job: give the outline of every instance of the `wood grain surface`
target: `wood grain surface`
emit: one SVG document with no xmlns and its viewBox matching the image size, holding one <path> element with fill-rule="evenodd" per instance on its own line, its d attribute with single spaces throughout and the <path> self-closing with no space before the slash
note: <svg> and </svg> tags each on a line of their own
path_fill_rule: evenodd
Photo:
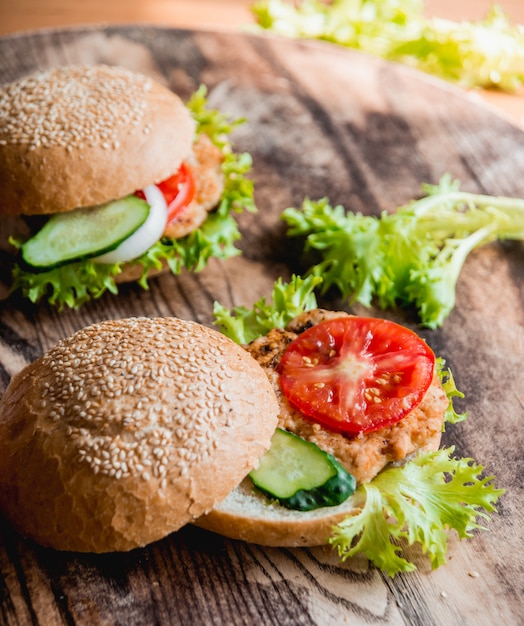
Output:
<svg viewBox="0 0 524 626">
<path fill-rule="evenodd" d="M 133 284 L 75 311 L 57 312 L 45 306 L 31 306 L 12 296 L 0 304 L 0 391 L 4 390 L 11 376 L 61 338 L 93 321 L 136 315 L 173 315 L 211 325 L 214 299 L 227 306 L 250 305 L 261 296 L 269 296 L 274 279 L 301 270 L 295 248 L 287 242 L 279 214 L 285 207 L 299 205 L 304 197 L 325 197 L 368 215 L 392 209 L 418 195 L 422 182 L 436 182 L 445 171 L 462 180 L 464 189 L 498 195 L 524 196 L 524 133 L 491 110 L 452 87 L 408 69 L 318 43 L 288 41 L 224 32 L 135 27 L 83 28 L 9 36 L 0 39 L 0 82 L 10 81 L 33 69 L 74 62 L 118 64 L 148 73 L 187 98 L 202 82 L 208 86 L 211 105 L 249 121 L 235 132 L 236 148 L 252 153 L 258 214 L 240 216 L 243 256 L 224 262 L 213 262 L 200 274 L 167 275 L 153 281 L 147 293 Z M 422 557 L 413 552 L 420 569 L 391 580 L 359 558 L 341 565 L 330 549 L 269 549 L 227 540 L 190 526 L 140 551 L 102 556 L 79 555 L 43 549 L 15 534 L 5 522 L 0 522 L 0 623 L 10 625 L 98 624 L 307 625 L 369 624 L 470 626 L 521 625 L 524 616 L 522 470 L 524 399 L 524 251 L 521 242 L 486 246 L 470 255 L 459 281 L 456 308 L 440 330 L 420 331 L 437 353 L 446 359 L 467 399 L 460 407 L 469 411 L 468 421 L 448 428 L 443 442 L 456 444 L 458 454 L 475 457 L 508 490 L 486 532 L 476 533 L 473 539 L 461 542 L 451 535 L 448 565 L 432 572 Z M 370 311 L 415 327 L 415 319 L 406 311 Z M 353 310 L 333 299 L 322 304 Z"/>
</svg>

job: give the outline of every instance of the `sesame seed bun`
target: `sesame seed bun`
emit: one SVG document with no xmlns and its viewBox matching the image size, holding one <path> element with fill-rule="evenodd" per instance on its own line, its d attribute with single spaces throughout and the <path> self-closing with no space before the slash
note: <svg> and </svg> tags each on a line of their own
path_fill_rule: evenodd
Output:
<svg viewBox="0 0 524 626">
<path fill-rule="evenodd" d="M 131 318 L 94 324 L 63 340 L 13 378 L 0 403 L 0 510 L 21 534 L 55 549 L 88 552 L 126 551 L 158 540 L 212 509 L 246 476 L 269 445 L 277 422 L 278 402 L 262 368 L 244 350 L 218 332 L 195 323 L 172 318 Z"/>
<path fill-rule="evenodd" d="M 260 545 L 275 547 L 294 547 L 317 546 L 325 544 L 332 533 L 333 527 L 351 514 L 355 509 L 355 499 L 351 497 L 341 504 L 333 507 L 325 507 L 309 511 L 291 510 L 271 501 L 259 492 L 255 492 L 251 479 L 247 478 L 228 495 L 214 510 L 198 519 L 195 524 L 202 528 L 230 538 Z"/>
<path fill-rule="evenodd" d="M 6 214 L 48 214 L 68 211 L 81 207 L 97 205 L 122 197 L 148 185 L 162 181 L 174 173 L 191 150 L 195 129 L 194 120 L 178 96 L 150 78 L 121 68 L 100 65 L 88 66 L 77 65 L 61 67 L 32 74 L 0 88 L 0 185 L 3 199 L 0 212 Z"/>
</svg>

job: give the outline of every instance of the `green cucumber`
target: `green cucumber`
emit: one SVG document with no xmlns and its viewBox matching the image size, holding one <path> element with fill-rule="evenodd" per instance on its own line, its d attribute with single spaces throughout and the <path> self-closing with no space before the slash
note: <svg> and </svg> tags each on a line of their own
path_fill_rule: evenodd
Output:
<svg viewBox="0 0 524 626">
<path fill-rule="evenodd" d="M 148 218 L 150 207 L 146 201 L 132 195 L 99 206 L 83 208 L 64 213 L 54 214 L 45 224 L 38 233 L 21 246 L 22 258 L 27 265 L 36 270 L 45 271 L 70 263 L 98 256 L 115 249 L 138 229 Z"/>
<path fill-rule="evenodd" d="M 249 476 L 257 488 L 270 497 L 275 499 L 285 508 L 306 511 L 328 506 L 335 506 L 345 501 L 356 490 L 356 480 L 333 456 L 321 450 L 318 446 L 282 429 L 277 429 L 272 439 L 270 449 L 261 457 L 259 467 L 250 472 Z"/>
</svg>

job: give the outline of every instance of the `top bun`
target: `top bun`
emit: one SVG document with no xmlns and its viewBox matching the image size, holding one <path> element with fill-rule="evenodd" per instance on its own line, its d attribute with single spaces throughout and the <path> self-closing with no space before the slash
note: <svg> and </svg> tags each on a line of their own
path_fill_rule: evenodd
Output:
<svg viewBox="0 0 524 626">
<path fill-rule="evenodd" d="M 264 371 L 248 353 L 218 332 L 195 323 L 172 318 L 132 318 L 95 324 L 60 342 L 11 380 L 0 405 L 0 509 L 20 533 L 55 549 L 89 552 L 126 551 L 158 540 L 214 508 L 248 473 L 269 446 L 277 422 L 278 402 Z"/>
<path fill-rule="evenodd" d="M 2 191 L 1 214 L 45 214 L 63 212 L 86 206 L 98 205 L 129 194 L 150 184 L 157 183 L 173 174 L 190 152 L 195 130 L 194 120 L 178 96 L 150 78 L 122 68 L 101 65 L 87 66 L 76 65 L 56 68 L 27 76 L 0 88 L 0 187 Z"/>
</svg>

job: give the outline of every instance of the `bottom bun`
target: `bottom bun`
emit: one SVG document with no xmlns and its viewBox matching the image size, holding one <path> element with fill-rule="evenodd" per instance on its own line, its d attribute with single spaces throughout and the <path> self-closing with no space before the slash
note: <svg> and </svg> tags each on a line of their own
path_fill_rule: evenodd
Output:
<svg viewBox="0 0 524 626">
<path fill-rule="evenodd" d="M 240 485 L 209 513 L 199 518 L 194 524 L 202 528 L 230 538 L 256 544 L 273 547 L 310 547 L 326 544 L 333 533 L 333 527 L 358 510 L 361 503 L 354 495 L 340 505 L 307 511 L 290 510 L 269 499 L 256 490 L 250 478 L 245 478 Z M 421 449 L 413 453 L 406 459 L 392 466 L 404 464 L 418 454 L 438 449 L 442 433 L 438 433 Z"/>
<path fill-rule="evenodd" d="M 271 547 L 297 547 L 324 545 L 332 534 L 333 527 L 355 511 L 355 500 L 350 498 L 338 506 L 322 508 L 310 511 L 301 511 L 291 510 L 271 501 L 261 494 L 256 492 L 250 479 L 246 478 L 223 502 L 209 513 L 199 518 L 194 525 L 230 538 Z"/>
</svg>

